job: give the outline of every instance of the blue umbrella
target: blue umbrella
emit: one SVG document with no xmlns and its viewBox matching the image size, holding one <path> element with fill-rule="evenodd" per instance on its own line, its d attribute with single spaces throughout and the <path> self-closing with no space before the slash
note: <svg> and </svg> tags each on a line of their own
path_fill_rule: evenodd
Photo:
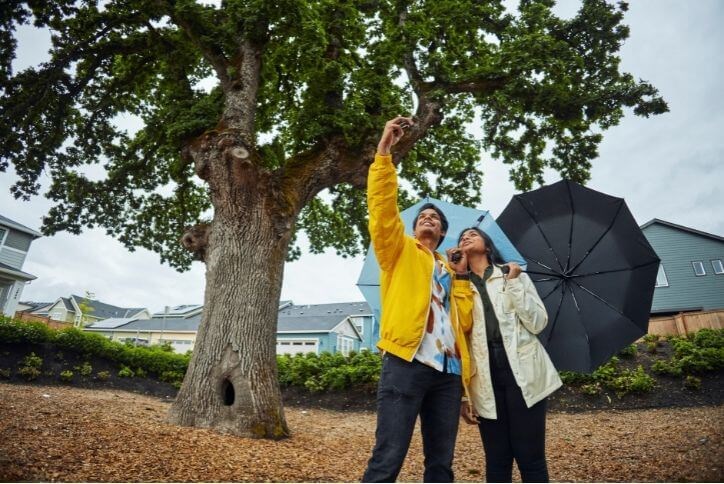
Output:
<svg viewBox="0 0 724 484">
<path fill-rule="evenodd" d="M 449 227 L 445 237 L 438 251 L 445 256 L 445 250 L 457 246 L 457 237 L 462 230 L 479 224 L 480 228 L 489 235 L 495 244 L 502 258 L 507 262 L 516 262 L 525 268 L 526 261 L 513 245 L 488 211 L 465 207 L 428 197 L 413 205 L 401 212 L 401 216 L 406 228 L 406 234 L 413 235 L 412 226 L 415 217 L 421 206 L 427 203 L 433 203 L 442 210 L 449 222 Z M 373 311 L 378 322 L 381 318 L 381 305 L 379 285 L 380 271 L 372 245 L 370 244 L 367 254 L 357 285 Z"/>
</svg>

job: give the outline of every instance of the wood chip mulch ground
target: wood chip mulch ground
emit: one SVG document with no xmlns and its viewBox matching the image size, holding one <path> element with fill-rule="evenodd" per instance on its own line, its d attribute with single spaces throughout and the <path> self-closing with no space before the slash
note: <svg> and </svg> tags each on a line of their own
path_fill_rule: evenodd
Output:
<svg viewBox="0 0 724 484">
<path fill-rule="evenodd" d="M 291 438 L 278 442 L 254 440 L 218 434 L 210 430 L 176 427 L 163 421 L 169 404 L 156 398 L 118 391 L 80 389 L 67 387 L 0 384 L 0 480 L 10 481 L 359 481 L 374 440 L 375 414 L 370 412 L 341 412 L 293 407 L 285 409 L 288 421 L 295 434 Z M 551 479 L 557 481 L 701 481 L 720 482 L 724 480 L 724 406 L 549 414 L 547 447 Z M 483 451 L 476 427 L 461 426 L 455 461 L 456 481 L 484 481 Z M 421 443 L 417 432 L 400 477 L 401 481 L 420 481 L 423 469 Z"/>
</svg>

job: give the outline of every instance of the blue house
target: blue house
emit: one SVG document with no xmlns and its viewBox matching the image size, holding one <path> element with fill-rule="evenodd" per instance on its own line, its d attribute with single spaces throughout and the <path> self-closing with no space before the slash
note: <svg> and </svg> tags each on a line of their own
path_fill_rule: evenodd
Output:
<svg viewBox="0 0 724 484">
<path fill-rule="evenodd" d="M 367 303 L 361 302 L 303 305 L 288 303 L 280 305 L 277 333 L 276 354 L 292 354 L 313 352 L 318 354 L 325 351 L 333 353 L 338 352 L 347 355 L 351 351 L 358 351 L 365 349 L 376 351 L 377 331 L 376 322 Z"/>
<path fill-rule="evenodd" d="M 661 260 L 658 273 L 651 312 L 652 316 L 694 311 L 724 309 L 724 237 L 657 219 L 653 219 L 641 226 L 643 233 Z"/>
</svg>

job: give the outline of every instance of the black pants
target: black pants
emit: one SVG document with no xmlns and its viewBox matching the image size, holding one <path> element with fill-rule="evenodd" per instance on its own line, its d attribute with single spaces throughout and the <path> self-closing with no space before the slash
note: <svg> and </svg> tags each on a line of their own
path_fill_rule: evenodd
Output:
<svg viewBox="0 0 724 484">
<path fill-rule="evenodd" d="M 462 385 L 460 376 L 441 372 L 416 361 L 408 362 L 387 353 L 383 359 L 382 371 L 377 393 L 377 418 L 376 443 L 362 482 L 395 482 L 407 454 L 417 417 L 420 416 L 424 455 L 424 482 L 452 482 L 454 478 L 452 465 L 455 443 L 458 430 Z"/>
<path fill-rule="evenodd" d="M 511 482 L 513 459 L 517 462 L 523 482 L 549 482 L 545 453 L 546 400 L 545 399 L 528 408 L 524 400 L 520 389 L 515 380 L 503 346 L 491 344 L 489 356 L 497 416 L 496 420 L 479 418 L 479 426 L 486 457 L 486 482 Z"/>
</svg>

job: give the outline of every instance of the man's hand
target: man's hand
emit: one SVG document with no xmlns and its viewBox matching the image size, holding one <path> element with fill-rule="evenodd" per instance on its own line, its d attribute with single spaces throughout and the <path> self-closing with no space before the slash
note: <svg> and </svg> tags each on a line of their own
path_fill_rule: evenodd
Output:
<svg viewBox="0 0 724 484">
<path fill-rule="evenodd" d="M 503 277 L 507 279 L 514 279 L 518 277 L 518 276 L 522 271 L 522 269 L 517 263 L 513 262 L 508 262 L 510 263 L 506 264 L 510 269 L 509 273 Z"/>
<path fill-rule="evenodd" d="M 458 274 L 467 274 L 468 270 L 466 254 L 458 248 L 446 249 L 446 253 L 449 266 Z M 460 257 L 459 262 L 454 262 L 455 258 L 452 256 L 457 253 Z"/>
<path fill-rule="evenodd" d="M 479 422 L 476 417 L 478 417 L 472 407 L 469 402 L 461 402 L 461 408 L 460 412 L 461 416 L 466 423 L 473 425 L 477 425 Z"/>
<path fill-rule="evenodd" d="M 389 121 L 385 125 L 385 126 L 377 148 L 377 153 L 381 155 L 389 155 L 392 146 L 394 146 L 404 135 L 404 130 L 403 126 L 410 126 L 415 124 L 411 117 L 405 117 L 399 116 Z"/>
</svg>

